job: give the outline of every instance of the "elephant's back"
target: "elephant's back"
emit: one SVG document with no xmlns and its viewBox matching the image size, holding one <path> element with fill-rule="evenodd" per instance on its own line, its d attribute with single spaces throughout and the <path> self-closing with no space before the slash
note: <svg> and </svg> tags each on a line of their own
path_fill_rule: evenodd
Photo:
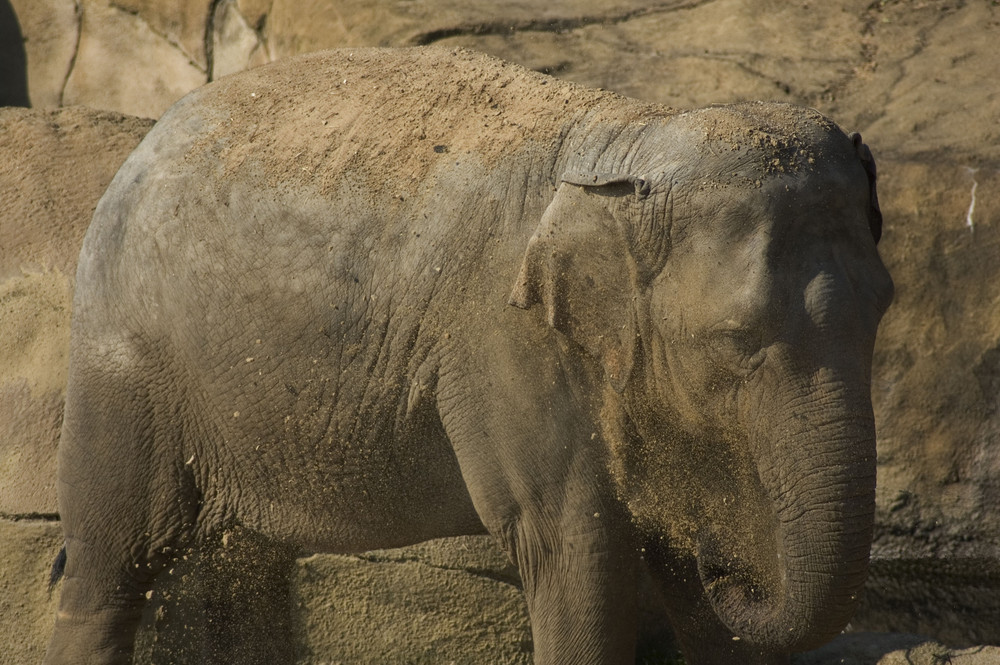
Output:
<svg viewBox="0 0 1000 665">
<path fill-rule="evenodd" d="M 347 49 L 306 54 L 228 76 L 190 93 L 168 110 L 125 163 L 98 206 L 80 257 L 76 309 L 80 322 L 93 310 L 92 326 L 107 326 L 109 309 L 132 313 L 135 328 L 173 328 L 193 307 L 205 312 L 230 311 L 233 290 L 243 289 L 247 301 L 278 297 L 282 286 L 322 283 L 337 294 L 306 293 L 333 302 L 345 291 L 357 302 L 381 280 L 427 285 L 426 292 L 441 293 L 438 282 L 479 284 L 476 274 L 516 274 L 519 259 L 558 178 L 556 161 L 574 126 L 584 123 L 616 127 L 665 109 L 548 77 L 473 51 L 430 47 L 407 49 Z M 454 278 L 440 268 L 446 261 L 465 272 Z M 394 257 L 389 278 L 384 257 Z"/>
<path fill-rule="evenodd" d="M 271 202 L 283 199 L 285 209 L 299 207 L 298 216 L 314 218 L 298 237 L 338 236 L 350 241 L 364 235 L 398 236 L 388 220 L 423 219 L 425 209 L 435 208 L 437 226 L 464 223 L 462 197 L 494 197 L 511 224 L 524 205 L 526 183 L 555 184 L 550 170 L 572 124 L 584 117 L 617 124 L 655 108 L 611 93 L 563 82 L 470 50 L 423 47 L 407 49 L 344 49 L 306 54 L 228 76 L 188 94 L 167 111 L 121 168 L 99 205 L 81 255 L 79 281 L 93 303 L 96 291 L 113 281 L 132 292 L 161 290 L 169 262 L 191 262 L 204 237 L 249 237 L 258 222 L 276 228 L 288 220 Z M 229 255 L 250 251 L 239 241 L 219 250 Z M 324 205 L 336 213 L 320 219 L 316 212 Z"/>
<path fill-rule="evenodd" d="M 188 131 L 192 113 L 206 119 L 204 130 L 188 148 L 186 160 L 205 158 L 217 164 L 225 177 L 244 177 L 252 171 L 269 186 L 309 185 L 326 194 L 337 190 L 343 173 L 365 173 L 374 188 L 391 182 L 395 188 L 412 189 L 423 186 L 436 169 L 471 157 L 487 165 L 524 147 L 542 151 L 553 150 L 571 119 L 606 109 L 610 117 L 620 118 L 622 106 L 644 106 L 609 92 L 590 89 L 548 77 L 473 51 L 432 47 L 402 49 L 361 49 L 324 51 L 284 60 L 227 77 L 194 92 L 171 109 L 161 121 L 164 132 Z"/>
</svg>

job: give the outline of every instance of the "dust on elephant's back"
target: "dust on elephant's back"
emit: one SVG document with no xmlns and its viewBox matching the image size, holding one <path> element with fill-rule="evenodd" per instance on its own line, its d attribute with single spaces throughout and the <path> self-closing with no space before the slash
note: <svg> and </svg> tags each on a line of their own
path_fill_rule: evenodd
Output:
<svg viewBox="0 0 1000 665">
<path fill-rule="evenodd" d="M 242 171 L 247 164 L 260 163 L 260 184 L 288 186 L 294 182 L 313 184 L 323 194 L 331 193 L 345 174 L 364 175 L 357 184 L 383 196 L 405 196 L 428 188 L 436 169 L 475 157 L 487 170 L 495 167 L 494 160 L 521 151 L 523 143 L 533 144 L 526 159 L 544 159 L 553 154 L 568 114 L 593 113 L 596 120 L 605 117 L 614 125 L 642 113 L 643 108 L 623 108 L 620 96 L 549 78 L 533 80 L 497 61 L 478 59 L 472 52 L 458 49 L 446 60 L 418 56 L 397 60 L 376 49 L 356 49 L 348 58 L 332 61 L 320 53 L 297 58 L 296 67 L 286 69 L 283 77 L 252 69 L 239 77 L 220 80 L 212 93 L 211 121 L 219 127 L 192 147 L 192 158 L 203 152 L 213 161 L 220 160 L 226 176 Z M 177 106 L 167 114 L 182 112 L 183 106 Z M 197 93 L 188 100 L 198 105 Z"/>
</svg>

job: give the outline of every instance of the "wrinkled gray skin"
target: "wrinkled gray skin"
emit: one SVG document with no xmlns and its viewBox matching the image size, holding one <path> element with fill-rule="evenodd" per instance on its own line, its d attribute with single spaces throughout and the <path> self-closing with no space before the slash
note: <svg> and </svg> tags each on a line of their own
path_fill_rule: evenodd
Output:
<svg viewBox="0 0 1000 665">
<path fill-rule="evenodd" d="M 59 614 L 45 663 L 127 663 L 147 589 L 172 556 L 238 526 L 276 544 L 317 551 L 354 552 L 461 534 L 491 533 L 519 566 L 528 603 L 537 664 L 631 663 L 634 659 L 637 566 L 648 565 L 658 581 L 689 663 L 786 662 L 788 653 L 824 643 L 847 623 L 865 577 L 872 529 L 876 461 L 869 370 L 877 325 L 893 289 L 875 248 L 881 224 L 868 148 L 812 110 L 770 103 L 717 107 L 682 114 L 558 82 L 467 52 L 423 50 L 317 54 L 249 72 L 196 91 L 167 113 L 119 172 L 98 208 L 80 256 L 58 486 L 68 561 Z M 409 109 L 430 93 L 402 83 L 430 70 L 451 80 L 446 103 L 486 99 L 482 122 L 434 97 L 421 118 Z M 383 92 L 335 93 L 333 82 L 391 76 Z M 321 133 L 349 115 L 337 145 Z M 532 104 L 533 126 L 515 117 L 518 103 Z M 393 135 L 422 124 L 393 151 Z"/>
</svg>

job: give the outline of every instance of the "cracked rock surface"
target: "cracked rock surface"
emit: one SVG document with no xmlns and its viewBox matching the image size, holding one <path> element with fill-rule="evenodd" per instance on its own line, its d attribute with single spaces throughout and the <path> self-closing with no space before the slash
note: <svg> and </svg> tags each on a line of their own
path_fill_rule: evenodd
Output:
<svg viewBox="0 0 1000 665">
<path fill-rule="evenodd" d="M 1000 7 L 989 0 L 878 0 L 769 2 L 765 0 L 622 0 L 612 3 L 583 0 L 528 1 L 450 0 L 403 2 L 396 0 L 196 0 L 10 0 L 26 40 L 29 91 L 34 106 L 75 103 L 155 118 L 184 92 L 227 73 L 310 50 L 368 45 L 399 46 L 439 43 L 468 46 L 574 81 L 680 107 L 747 99 L 780 99 L 814 106 L 869 137 L 876 154 L 930 154 L 942 151 L 971 160 L 1000 160 L 995 118 L 1000 117 L 1000 93 L 983 78 L 1000 66 L 995 42 L 1000 34 Z M 954 90 L 963 91 L 957 104 Z"/>
</svg>

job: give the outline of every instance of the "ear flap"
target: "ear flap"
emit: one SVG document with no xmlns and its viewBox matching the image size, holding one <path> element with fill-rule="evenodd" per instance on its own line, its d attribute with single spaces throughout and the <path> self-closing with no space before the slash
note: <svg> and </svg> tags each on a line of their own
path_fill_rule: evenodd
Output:
<svg viewBox="0 0 1000 665">
<path fill-rule="evenodd" d="M 636 327 L 633 301 L 636 294 L 636 269 L 630 255 L 623 230 L 611 212 L 614 199 L 624 194 L 622 185 L 630 185 L 628 193 L 648 188 L 645 181 L 628 176 L 601 174 L 567 174 L 528 244 L 520 272 L 509 299 L 511 305 L 525 309 L 539 303 L 544 305 L 547 322 L 601 360 L 607 377 L 616 391 L 622 392 L 632 370 L 636 343 Z"/>
<path fill-rule="evenodd" d="M 584 187 L 602 187 L 608 185 L 618 185 L 629 184 L 633 185 L 636 194 L 640 196 L 647 196 L 651 190 L 647 179 L 625 174 L 574 172 L 567 172 L 561 177 L 562 182 Z"/>
<path fill-rule="evenodd" d="M 867 145 L 863 143 L 860 133 L 854 132 L 850 136 L 867 175 L 869 184 L 871 209 L 870 214 L 870 226 L 872 234 L 877 244 L 881 237 L 883 220 L 878 201 L 876 186 L 877 174 L 875 161 Z"/>
</svg>

